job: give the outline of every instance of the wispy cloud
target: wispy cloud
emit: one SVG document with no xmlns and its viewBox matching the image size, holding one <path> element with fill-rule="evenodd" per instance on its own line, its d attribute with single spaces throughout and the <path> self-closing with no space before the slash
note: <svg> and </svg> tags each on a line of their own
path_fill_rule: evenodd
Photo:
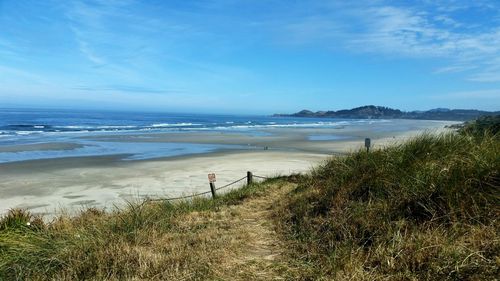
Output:
<svg viewBox="0 0 500 281">
<path fill-rule="evenodd" d="M 129 59 L 144 55 L 144 51 L 150 47 L 156 49 L 159 43 L 168 37 L 171 42 L 177 42 L 184 36 L 193 35 L 192 27 L 186 24 L 171 21 L 167 14 L 152 14 L 134 13 L 134 11 L 153 7 L 137 1 L 98 1 L 92 5 L 86 2 L 75 0 L 66 6 L 65 14 L 70 24 L 76 41 L 83 56 L 96 65 L 105 64 L 126 64 Z M 164 49 L 170 45 L 164 45 Z"/>
<path fill-rule="evenodd" d="M 476 1 L 469 3 L 451 1 L 415 1 L 413 5 L 391 5 L 384 1 L 358 1 L 354 4 L 335 2 L 329 5 L 315 4 L 318 8 L 306 7 L 316 13 L 291 19 L 289 18 L 279 23 L 272 21 L 268 23 L 280 29 L 280 39 L 291 43 L 314 44 L 320 43 L 324 46 L 342 48 L 351 52 L 376 54 L 393 57 L 398 56 L 421 58 L 442 58 L 448 61 L 449 65 L 444 65 L 433 72 L 437 74 L 467 71 L 471 72 L 469 80 L 485 82 L 498 81 L 498 72 L 488 71 L 481 73 L 486 68 L 491 67 L 491 61 L 500 56 L 500 21 L 495 21 L 494 17 L 500 16 L 500 4 L 492 1 Z M 457 17 L 456 12 L 465 10 L 473 14 L 469 17 L 484 16 L 481 20 L 472 21 L 470 17 L 464 20 L 463 15 Z M 493 67 L 500 67 L 499 61 Z"/>
<path fill-rule="evenodd" d="M 89 43 L 85 41 L 80 38 L 77 38 L 78 46 L 79 44 L 79 49 L 81 52 L 86 58 L 97 66 L 102 65 L 106 63 L 105 59 L 95 54 L 95 52 L 90 48 Z"/>
<path fill-rule="evenodd" d="M 338 101 L 337 94 L 349 92 L 368 99 L 379 94 L 390 101 L 402 96 L 401 87 L 411 87 L 414 94 L 424 97 L 431 86 L 421 85 L 432 79 L 434 89 L 481 89 L 500 86 L 500 69 L 500 5 L 497 0 L 441 0 L 394 1 L 386 0 L 332 1 L 319 0 L 299 1 L 277 0 L 255 1 L 212 0 L 204 1 L 161 1 L 157 2 L 134 0 L 48 0 L 44 1 L 5 1 L 5 14 L 0 8 L 0 80 L 10 83 L 0 85 L 4 94 L 28 84 L 35 85 L 28 90 L 42 95 L 80 96 L 84 99 L 121 98 L 137 102 L 142 98 L 152 98 L 168 103 L 174 99 L 183 99 L 187 105 L 193 99 L 205 100 L 204 95 L 227 102 L 233 97 L 232 103 L 245 103 L 249 93 L 262 97 L 273 96 L 269 106 L 279 106 L 290 96 L 300 103 L 313 96 L 322 101 L 329 96 L 332 103 Z M 449 94 L 446 99 L 492 99 L 497 93 L 482 90 Z M 416 70 L 414 63 L 418 63 L 419 77 L 408 81 L 400 69 Z M 371 60 L 384 65 L 382 70 L 373 70 Z M 360 86 L 360 69 L 369 83 Z M 51 82 L 45 89 L 37 89 L 36 84 Z M 325 91 L 311 91 L 316 85 Z M 420 69 L 427 69 L 429 76 L 422 73 Z"/>
<path fill-rule="evenodd" d="M 495 58 L 493 58 L 487 62 L 483 68 L 479 71 L 470 76 L 469 79 L 470 81 L 483 82 L 500 82 L 500 56 L 499 56 Z"/>
</svg>

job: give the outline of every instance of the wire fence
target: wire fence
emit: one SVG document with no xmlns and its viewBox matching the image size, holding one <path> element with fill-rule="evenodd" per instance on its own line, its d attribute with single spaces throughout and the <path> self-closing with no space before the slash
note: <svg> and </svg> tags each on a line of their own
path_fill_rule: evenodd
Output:
<svg viewBox="0 0 500 281">
<path fill-rule="evenodd" d="M 190 195 L 177 197 L 163 198 L 153 198 L 155 199 L 150 198 L 145 201 L 151 202 L 164 201 L 172 201 L 193 198 L 213 193 L 211 190 L 208 191 L 194 194 Z M 268 177 L 255 175 L 249 172 L 247 175 L 230 183 L 220 187 L 213 189 L 217 191 L 218 191 L 226 188 L 236 184 L 246 179 L 247 179 L 247 183 L 252 183 L 252 179 L 248 180 L 250 176 L 250 178 L 254 178 L 265 179 L 263 180 L 269 179 Z"/>
<path fill-rule="evenodd" d="M 246 176 L 244 177 L 239 179 L 223 186 L 221 187 L 216 188 L 215 190 L 220 190 L 226 188 L 239 182 L 248 178 L 248 176 Z"/>
</svg>

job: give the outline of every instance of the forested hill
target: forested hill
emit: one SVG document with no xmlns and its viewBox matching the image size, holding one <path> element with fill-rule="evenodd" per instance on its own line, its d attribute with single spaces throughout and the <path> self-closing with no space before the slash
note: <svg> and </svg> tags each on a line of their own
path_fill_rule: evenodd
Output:
<svg viewBox="0 0 500 281">
<path fill-rule="evenodd" d="M 336 118 L 369 119 L 414 119 L 437 120 L 452 120 L 465 121 L 475 119 L 481 116 L 488 115 L 496 115 L 500 114 L 500 111 L 493 111 L 495 112 L 467 109 L 455 109 L 439 108 L 426 111 L 416 111 L 406 112 L 396 109 L 380 106 L 369 105 L 351 109 L 347 109 L 335 111 L 319 111 L 315 112 L 308 110 L 303 110 L 299 112 L 291 114 L 275 114 L 276 117 L 303 117 Z"/>
</svg>

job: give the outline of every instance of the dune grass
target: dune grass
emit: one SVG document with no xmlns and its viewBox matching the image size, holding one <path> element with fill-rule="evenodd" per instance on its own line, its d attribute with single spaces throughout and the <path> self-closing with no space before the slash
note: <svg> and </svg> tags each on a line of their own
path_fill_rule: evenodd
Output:
<svg viewBox="0 0 500 281">
<path fill-rule="evenodd" d="M 284 240 L 286 261 L 280 260 L 293 274 L 291 280 L 496 280 L 500 274 L 500 226 L 498 220 L 500 213 L 500 140 L 488 131 L 477 131 L 473 134 L 422 135 L 401 144 L 368 153 L 361 151 L 330 159 L 307 175 L 273 179 L 234 190 L 215 199 L 199 198 L 189 201 L 130 204 L 125 208 L 109 212 L 91 208 L 74 217 L 62 216 L 48 224 L 24 211 L 14 209 L 0 220 L 0 280 L 228 280 L 220 277 L 232 275 L 217 265 L 232 263 L 227 257 L 241 252 L 247 234 L 232 225 L 236 221 L 245 221 L 245 216 L 233 220 L 232 208 L 225 208 L 268 193 L 270 189 L 293 181 L 298 186 L 290 193 L 285 193 L 271 206 L 259 206 L 273 212 L 274 227 Z M 248 276 L 259 276 L 257 271 Z"/>
<path fill-rule="evenodd" d="M 211 264 L 215 264 L 225 255 L 224 250 L 230 250 L 231 241 L 222 240 L 218 234 L 218 230 L 230 227 L 216 219 L 218 207 L 237 204 L 246 198 L 263 192 L 270 185 L 276 184 L 281 179 L 274 179 L 261 184 L 254 184 L 232 191 L 213 200 L 206 198 L 198 198 L 191 201 L 169 202 L 160 202 L 144 204 L 130 204 L 125 208 L 111 212 L 106 212 L 96 209 L 89 209 L 74 217 L 62 216 L 48 224 L 24 211 L 14 210 L 0 220 L 0 280 L 135 280 L 153 279 L 158 280 L 210 280 L 216 278 Z M 191 216 L 202 217 L 201 222 L 189 223 Z"/>
<path fill-rule="evenodd" d="M 360 150 L 345 157 L 335 157 L 313 171 L 295 190 L 289 200 L 281 205 L 276 212 L 276 221 L 291 244 L 290 254 L 303 268 L 303 280 L 333 279 L 338 280 L 496 280 L 500 274 L 499 208 L 500 190 L 500 143 L 495 136 L 484 132 L 480 138 L 464 134 L 422 135 L 402 144 L 369 153 Z"/>
</svg>

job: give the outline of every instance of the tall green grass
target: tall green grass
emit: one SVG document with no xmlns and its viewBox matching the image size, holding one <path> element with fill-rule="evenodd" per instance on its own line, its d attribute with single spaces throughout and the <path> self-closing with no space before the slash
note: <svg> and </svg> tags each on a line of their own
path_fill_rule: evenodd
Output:
<svg viewBox="0 0 500 281">
<path fill-rule="evenodd" d="M 277 221 L 293 245 L 292 255 L 309 270 L 304 271 L 304 279 L 371 280 L 493 280 L 499 276 L 500 250 L 498 217 L 500 213 L 500 143 L 496 137 L 486 134 L 479 138 L 451 133 L 437 136 L 425 134 L 399 145 L 368 153 L 361 151 L 342 157 L 333 158 L 315 170 L 298 187 L 288 202 L 284 203 L 277 212 Z"/>
</svg>

